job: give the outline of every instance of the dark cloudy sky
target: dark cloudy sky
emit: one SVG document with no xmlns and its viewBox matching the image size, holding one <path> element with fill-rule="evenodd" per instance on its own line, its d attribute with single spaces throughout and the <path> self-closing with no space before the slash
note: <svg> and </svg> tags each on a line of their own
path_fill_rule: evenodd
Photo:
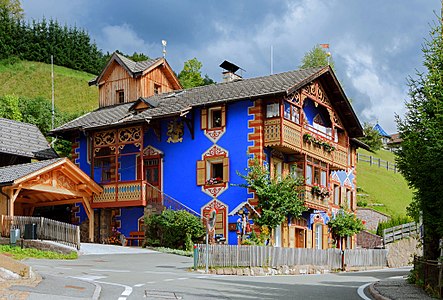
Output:
<svg viewBox="0 0 443 300">
<path fill-rule="evenodd" d="M 305 53 L 318 44 L 329 43 L 331 52 L 336 65 L 336 72 L 362 123 L 367 121 L 380 123 L 388 133 L 396 132 L 394 114 L 404 114 L 404 102 L 407 98 L 407 77 L 415 74 L 417 69 L 422 70 L 422 56 L 421 47 L 440 11 L 440 0 L 301 0 L 287 1 L 267 0 L 183 1 L 159 0 L 155 1 L 145 0 L 21 0 L 27 19 L 55 18 L 60 22 L 86 29 L 102 50 L 111 52 L 118 49 L 125 53 L 142 52 L 152 57 L 161 56 L 161 39 L 167 40 L 167 59 L 177 73 L 182 69 L 184 61 L 196 56 L 203 64 L 203 72 L 218 82 L 221 78 L 220 63 L 226 59 L 245 69 L 244 78 L 270 74 L 270 48 L 273 47 L 273 69 L 275 73 L 296 69 Z"/>
</svg>

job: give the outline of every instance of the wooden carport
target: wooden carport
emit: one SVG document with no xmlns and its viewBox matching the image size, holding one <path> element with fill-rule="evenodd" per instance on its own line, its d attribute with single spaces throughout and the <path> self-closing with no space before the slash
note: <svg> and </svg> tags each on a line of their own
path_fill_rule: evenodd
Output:
<svg viewBox="0 0 443 300">
<path fill-rule="evenodd" d="M 78 167 L 66 158 L 56 158 L 32 163 L 8 166 L 0 168 L 0 214 L 4 213 L 10 216 L 19 215 L 32 215 L 35 207 L 72 204 L 81 202 L 89 219 L 89 240 L 93 243 L 94 235 L 94 213 L 91 207 L 92 195 L 94 194 L 98 195 L 102 193 L 103 189 Z"/>
</svg>

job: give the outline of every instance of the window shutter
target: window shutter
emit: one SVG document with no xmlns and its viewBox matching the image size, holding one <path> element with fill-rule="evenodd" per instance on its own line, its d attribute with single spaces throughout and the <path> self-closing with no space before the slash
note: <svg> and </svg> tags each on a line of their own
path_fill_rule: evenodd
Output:
<svg viewBox="0 0 443 300">
<path fill-rule="evenodd" d="M 229 159 L 230 158 L 226 157 L 224 158 L 223 159 L 223 182 L 228 182 L 229 180 Z"/>
<path fill-rule="evenodd" d="M 310 229 L 306 230 L 306 248 L 313 248 L 312 241 L 312 230 L 308 230 Z"/>
<path fill-rule="evenodd" d="M 204 160 L 200 160 L 198 161 L 197 162 L 197 185 L 204 185 L 206 181 L 206 163 Z"/>
<path fill-rule="evenodd" d="M 207 116 L 208 110 L 206 108 L 202 108 L 201 111 L 201 128 L 202 130 L 206 130 L 208 126 L 207 121 L 208 120 Z"/>
<path fill-rule="evenodd" d="M 323 237 L 322 235 L 323 241 L 323 249 L 328 249 L 328 226 L 326 225 L 321 226 L 323 227 Z"/>
<path fill-rule="evenodd" d="M 225 127 L 226 125 L 226 106 L 222 106 L 221 109 L 221 127 Z"/>
</svg>

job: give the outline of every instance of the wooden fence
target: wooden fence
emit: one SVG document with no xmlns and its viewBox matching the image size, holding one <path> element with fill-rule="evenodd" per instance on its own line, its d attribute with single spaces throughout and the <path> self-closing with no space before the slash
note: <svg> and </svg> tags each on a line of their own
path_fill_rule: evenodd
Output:
<svg viewBox="0 0 443 300">
<path fill-rule="evenodd" d="M 285 265 L 290 266 L 300 265 L 327 266 L 331 269 L 338 269 L 342 268 L 342 254 L 344 254 L 344 261 L 347 267 L 370 267 L 372 266 L 383 267 L 387 265 L 387 250 L 371 249 L 347 250 L 343 252 L 338 249 L 330 249 L 322 250 L 318 249 L 296 248 L 291 248 L 260 246 L 214 245 L 209 245 L 209 254 L 208 267 L 277 267 Z M 200 243 L 197 247 L 197 266 L 202 267 L 206 266 L 206 245 Z"/>
<path fill-rule="evenodd" d="M 391 243 L 397 240 L 403 239 L 403 238 L 411 236 L 415 236 L 419 234 L 419 226 L 414 222 L 410 222 L 412 223 L 408 223 L 396 226 L 389 228 L 383 230 L 383 243 L 386 244 Z"/>
<path fill-rule="evenodd" d="M 377 166 L 380 168 L 385 168 L 383 169 L 394 171 L 395 174 L 398 170 L 396 164 L 391 162 L 380 159 L 372 156 L 359 153 L 357 153 L 357 162 L 361 162 L 360 161 L 369 163 L 371 167 L 372 166 Z"/>
<path fill-rule="evenodd" d="M 79 226 L 53 220 L 42 217 L 14 216 L 15 217 L 0 215 L 1 236 L 5 237 L 9 237 L 11 229 L 20 229 L 20 238 L 23 238 L 25 233 L 25 225 L 30 224 L 36 224 L 36 231 L 37 239 L 54 241 L 81 249 L 80 248 L 80 230 Z"/>
</svg>

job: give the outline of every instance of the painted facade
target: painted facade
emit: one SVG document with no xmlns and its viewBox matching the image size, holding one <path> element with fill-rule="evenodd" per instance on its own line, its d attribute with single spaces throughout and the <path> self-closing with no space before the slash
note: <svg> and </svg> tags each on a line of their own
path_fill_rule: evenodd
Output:
<svg viewBox="0 0 443 300">
<path fill-rule="evenodd" d="M 355 211 L 356 172 L 355 168 L 357 144 L 354 139 L 362 134 L 361 126 L 330 68 L 329 67 L 252 79 L 248 79 L 162 94 L 129 99 L 118 105 L 110 105 L 55 129 L 53 134 L 73 139 L 73 157 L 77 165 L 103 187 L 104 191 L 100 196 L 95 196 L 91 204 L 97 215 L 96 219 L 107 219 L 107 224 L 97 223 L 97 239 L 114 227 L 124 234 L 143 229 L 143 215 L 147 212 L 158 212 L 165 207 L 186 209 L 203 218 L 216 209 L 215 234 L 230 244 L 238 244 L 238 231 L 250 231 L 257 201 L 252 192 L 235 185 L 243 182 L 236 172 L 245 172 L 250 158 L 255 157 L 269 165 L 272 176 L 290 175 L 306 177 L 305 196 L 307 210 L 300 219 L 289 218 L 274 232 L 276 246 L 319 248 L 330 248 L 333 242 L 326 224 L 342 206 Z M 85 219 L 81 206 L 75 215 L 80 223 Z M 248 226 L 238 226 L 244 219 L 242 213 L 248 213 Z M 104 78 L 99 88 L 109 88 Z M 99 95 L 113 94 L 118 91 L 105 91 Z M 100 99 L 100 103 L 108 103 L 107 99 Z M 105 70 L 102 74 L 112 73 L 112 70 Z M 145 87 L 135 87 L 141 91 Z M 114 63 L 107 66 L 113 69 Z"/>
</svg>

